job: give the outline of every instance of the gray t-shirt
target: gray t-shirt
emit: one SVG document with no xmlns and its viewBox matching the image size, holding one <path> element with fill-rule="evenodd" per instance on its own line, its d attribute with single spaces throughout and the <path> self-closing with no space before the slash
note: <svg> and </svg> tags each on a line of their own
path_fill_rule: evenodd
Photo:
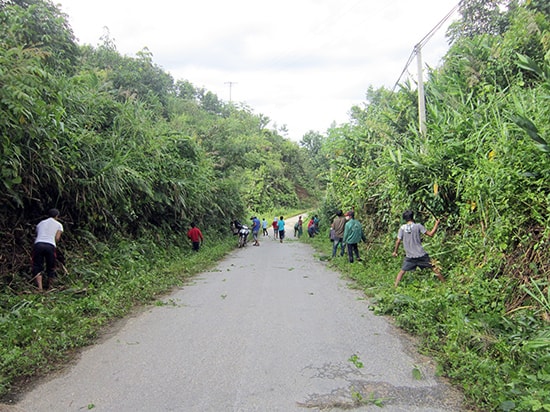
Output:
<svg viewBox="0 0 550 412">
<path fill-rule="evenodd" d="M 416 258 L 421 257 L 427 254 L 422 246 L 421 241 L 421 234 L 425 234 L 427 230 L 422 224 L 416 223 L 408 223 L 401 226 L 398 233 L 397 237 L 403 242 L 404 250 L 405 248 L 406 257 L 411 258 Z"/>
</svg>

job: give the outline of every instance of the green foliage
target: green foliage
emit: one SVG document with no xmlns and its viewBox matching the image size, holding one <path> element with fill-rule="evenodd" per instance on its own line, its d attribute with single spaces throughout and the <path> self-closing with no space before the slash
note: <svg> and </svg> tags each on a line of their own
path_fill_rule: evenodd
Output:
<svg viewBox="0 0 550 412">
<path fill-rule="evenodd" d="M 183 277 L 205 268 L 235 244 L 229 238 L 229 220 L 243 217 L 246 210 L 290 210 L 314 203 L 318 180 L 308 161 L 306 150 L 280 136 L 276 131 L 265 129 L 270 119 L 243 105 L 226 104 L 211 92 L 197 87 L 187 80 L 176 81 L 153 62 L 153 54 L 145 47 L 133 57 L 119 55 L 108 32 L 98 47 L 77 46 L 65 16 L 48 0 L 0 1 L 0 297 L 0 394 L 5 394 L 17 378 L 44 373 L 73 348 L 88 344 L 108 320 L 124 315 L 136 304 L 146 303 L 179 282 Z M 62 278 L 57 290 L 43 295 L 29 294 L 33 287 L 27 280 L 35 226 L 51 206 L 60 209 L 65 232 L 60 243 L 68 259 L 69 274 Z M 204 253 L 189 255 L 183 239 L 190 223 L 195 221 L 209 239 Z"/>
<path fill-rule="evenodd" d="M 501 11 L 501 8 L 510 6 L 513 2 L 509 0 L 461 0 L 459 3 L 459 11 L 462 18 L 455 22 L 449 26 L 448 35 L 452 42 L 459 38 L 469 38 L 485 34 L 501 34 L 506 28 L 506 13 Z"/>
<path fill-rule="evenodd" d="M 540 11 L 524 5 L 516 5 L 503 11 L 496 9 L 497 2 L 461 2 L 494 14 L 491 27 L 471 27 L 473 31 L 455 40 L 441 67 L 432 71 L 425 85 L 427 109 L 427 135 L 417 132 L 416 89 L 405 83 L 397 92 L 369 89 L 366 106 L 352 108 L 352 123 L 331 129 L 320 151 L 327 154 L 330 164 L 327 197 L 320 210 L 355 208 L 357 217 L 363 224 L 371 241 L 360 250 L 366 265 L 348 265 L 344 259 L 331 262 L 351 277 L 373 298 L 375 312 L 394 316 L 397 324 L 422 338 L 425 349 L 439 360 L 444 373 L 463 387 L 471 403 L 480 410 L 545 410 L 549 404 L 548 378 L 549 266 L 550 207 L 549 106 L 549 21 Z M 413 209 L 419 221 L 431 226 L 435 217 L 442 219 L 439 233 L 424 245 L 449 282 L 440 285 L 430 272 L 407 273 L 397 291 L 391 286 L 400 264 L 388 257 L 404 209 Z M 314 239 L 313 243 L 325 249 L 330 245 Z M 485 24 L 483 20 L 458 23 Z"/>
<path fill-rule="evenodd" d="M 62 14 L 47 1 L 30 1 L 1 3 L 0 17 L 2 21 L 0 49 L 0 173 L 3 189 L 0 193 L 0 232 L 3 240 L 0 255 L 14 257 L 8 265 L 3 265 L 0 275 L 5 284 L 15 273 L 25 271 L 26 258 L 21 259 L 31 247 L 33 226 L 48 209 L 55 206 L 61 210 L 62 220 L 68 227 L 64 242 L 78 242 L 78 233 L 88 233 L 100 239 L 107 239 L 117 232 L 134 239 L 151 229 L 177 231 L 187 227 L 192 220 L 219 233 L 227 232 L 229 220 L 243 216 L 245 209 L 291 208 L 312 202 L 317 185 L 314 171 L 309 167 L 305 150 L 266 128 L 266 116 L 254 114 L 249 107 L 224 103 L 207 90 L 196 88 L 188 81 L 174 82 L 170 75 L 154 64 L 152 53 L 146 48 L 138 52 L 136 57 L 121 56 L 107 33 L 98 47 L 76 47 L 71 30 Z"/>
<path fill-rule="evenodd" d="M 350 362 L 357 368 L 359 369 L 363 368 L 364 364 L 363 363 L 358 356 L 359 355 L 354 354 L 347 360 Z"/>
<path fill-rule="evenodd" d="M 11 48 L 19 46 L 31 49 L 40 49 L 44 55 L 46 65 L 55 71 L 61 73 L 72 73 L 78 56 L 78 50 L 72 30 L 68 24 L 66 15 L 60 12 L 58 8 L 49 1 L 35 0 L 23 0 L 12 2 L 0 1 L 0 43 L 3 48 Z"/>
</svg>

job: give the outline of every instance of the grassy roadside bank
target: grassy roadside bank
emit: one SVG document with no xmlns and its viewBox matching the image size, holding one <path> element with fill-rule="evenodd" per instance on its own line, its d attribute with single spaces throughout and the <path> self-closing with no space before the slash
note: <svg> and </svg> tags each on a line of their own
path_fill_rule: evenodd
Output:
<svg viewBox="0 0 550 412">
<path fill-rule="evenodd" d="M 3 401 L 8 401 L 17 395 L 18 391 L 33 378 L 50 372 L 69 359 L 74 350 L 92 344 L 108 323 L 127 315 L 135 306 L 153 303 L 159 296 L 182 284 L 192 276 L 214 265 L 236 245 L 233 237 L 213 239 L 208 236 L 199 253 L 192 253 L 189 243 L 184 236 L 162 238 L 156 234 L 154 238 L 145 238 L 133 241 L 114 240 L 109 244 L 96 244 L 93 250 L 78 256 L 70 251 L 66 251 L 68 274 L 60 276 L 56 289 L 42 294 L 34 293 L 29 285 L 16 285 L 3 293 L 0 308 L 0 396 Z"/>
<path fill-rule="evenodd" d="M 402 261 L 391 256 L 394 238 L 377 239 L 371 243 L 361 244 L 360 251 L 363 262 L 348 263 L 345 256 L 330 260 L 332 246 L 327 234 L 322 233 L 314 239 L 304 237 L 303 241 L 311 244 L 318 251 L 320 260 L 328 260 L 332 267 L 349 278 L 370 298 L 371 308 L 376 314 L 392 316 L 396 325 L 419 338 L 421 345 L 420 350 L 437 361 L 440 374 L 447 377 L 465 393 L 468 403 L 467 407 L 476 411 L 550 411 L 550 326 L 532 307 L 524 307 L 511 313 L 507 310 L 505 302 L 514 290 L 515 285 L 509 280 L 497 277 L 489 277 L 476 267 L 469 267 L 466 261 L 462 266 L 442 268 L 448 282 L 441 284 L 430 271 L 419 271 L 407 273 L 397 289 L 392 286 Z M 550 301 L 550 294 L 546 298 L 543 291 L 536 297 L 543 305 Z"/>
</svg>

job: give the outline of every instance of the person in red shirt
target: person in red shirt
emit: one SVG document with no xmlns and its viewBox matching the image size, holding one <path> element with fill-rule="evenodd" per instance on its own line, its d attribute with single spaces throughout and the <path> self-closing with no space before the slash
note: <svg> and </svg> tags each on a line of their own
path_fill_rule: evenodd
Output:
<svg viewBox="0 0 550 412">
<path fill-rule="evenodd" d="M 191 240 L 193 249 L 196 252 L 198 252 L 201 244 L 204 240 L 203 234 L 201 233 L 200 229 L 196 227 L 195 223 L 191 223 L 191 228 L 187 233 L 187 237 Z"/>
<path fill-rule="evenodd" d="M 275 217 L 272 223 L 272 226 L 275 240 L 276 239 L 278 239 L 278 219 L 279 218 Z"/>
</svg>

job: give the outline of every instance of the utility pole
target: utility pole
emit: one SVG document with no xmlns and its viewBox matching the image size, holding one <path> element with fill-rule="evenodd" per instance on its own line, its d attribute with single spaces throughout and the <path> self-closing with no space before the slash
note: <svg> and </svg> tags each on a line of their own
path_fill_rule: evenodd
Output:
<svg viewBox="0 0 550 412">
<path fill-rule="evenodd" d="M 394 86 L 393 91 L 394 91 L 403 75 L 406 73 L 407 69 L 412 62 L 416 53 L 417 60 L 418 86 L 418 104 L 419 130 L 422 136 L 426 136 L 427 131 L 426 120 L 426 108 L 423 77 L 423 70 L 421 49 L 442 26 L 459 8 L 460 3 L 459 3 L 418 43 L 414 47 L 402 73 Z"/>
<path fill-rule="evenodd" d="M 418 83 L 418 102 L 419 124 L 419 128 L 421 135 L 425 137 L 427 132 L 426 127 L 426 117 L 425 98 L 423 78 L 423 69 L 421 49 L 421 45 L 420 43 L 415 46 L 416 55 L 417 59 Z"/>
<path fill-rule="evenodd" d="M 231 82 L 226 82 L 224 83 L 229 85 L 229 102 L 232 102 L 232 88 L 233 84 L 238 84 L 235 82 L 233 82 L 229 81 Z"/>
</svg>

